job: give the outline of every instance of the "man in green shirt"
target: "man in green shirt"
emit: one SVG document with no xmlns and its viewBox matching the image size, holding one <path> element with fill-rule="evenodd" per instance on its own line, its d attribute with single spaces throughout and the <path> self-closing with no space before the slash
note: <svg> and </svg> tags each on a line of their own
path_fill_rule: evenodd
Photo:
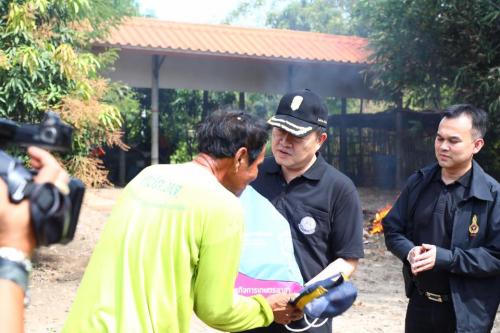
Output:
<svg viewBox="0 0 500 333">
<path fill-rule="evenodd" d="M 234 295 L 233 290 L 239 262 L 243 223 L 243 212 L 237 197 L 257 175 L 258 167 L 263 160 L 268 131 L 264 123 L 241 111 L 215 112 L 198 127 L 197 136 L 199 153 L 192 162 L 176 165 L 156 165 L 146 168 L 126 186 L 114 209 L 91 258 L 62 332 L 169 332 L 188 332 L 193 310 L 199 318 L 211 327 L 226 331 L 240 331 L 269 324 L 274 320 L 284 324 L 298 314 L 287 304 L 289 295 L 257 296 L 247 298 Z"/>
</svg>

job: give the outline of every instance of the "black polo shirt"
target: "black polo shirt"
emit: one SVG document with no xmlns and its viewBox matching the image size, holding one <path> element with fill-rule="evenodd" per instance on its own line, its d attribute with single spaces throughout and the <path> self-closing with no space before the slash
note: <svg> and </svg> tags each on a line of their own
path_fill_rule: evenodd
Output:
<svg viewBox="0 0 500 333">
<path fill-rule="evenodd" d="M 258 177 L 251 185 L 262 195 L 272 202 L 277 209 L 289 222 L 294 246 L 295 256 L 305 282 L 311 279 L 337 258 L 363 258 L 363 225 L 361 205 L 358 193 L 354 185 L 350 179 L 330 165 L 318 154 L 317 160 L 303 175 L 295 178 L 288 185 L 284 178 L 280 167 L 275 161 L 273 157 L 267 157 L 260 168 Z"/>
<path fill-rule="evenodd" d="M 423 190 L 418 199 L 414 215 L 415 226 L 414 237 L 414 244 L 419 245 L 424 243 L 435 245 L 442 248 L 450 249 L 451 245 L 454 215 L 458 203 L 464 200 L 468 195 L 471 179 L 471 169 L 453 183 L 446 185 L 441 178 L 440 168 L 433 176 L 427 187 Z M 415 278 L 416 285 L 419 289 L 440 294 L 446 294 L 450 293 L 449 279 L 449 272 L 434 268 L 431 270 L 419 273 Z"/>
<path fill-rule="evenodd" d="M 360 200 L 356 189 L 350 179 L 330 165 L 318 154 L 315 162 L 303 175 L 295 178 L 288 185 L 284 178 L 280 167 L 275 161 L 273 157 L 267 157 L 259 170 L 258 177 L 251 185 L 262 195 L 272 202 L 277 209 L 289 222 L 292 236 L 295 257 L 303 277 L 306 282 L 315 276 L 337 258 L 363 258 L 363 226 Z M 269 327 L 254 329 L 246 333 L 289 333 L 285 326 L 272 323 Z M 323 326 L 306 330 L 311 333 L 332 333 L 332 321 L 328 320 Z M 307 323 L 303 319 L 290 324 L 295 329 L 306 327 Z"/>
</svg>

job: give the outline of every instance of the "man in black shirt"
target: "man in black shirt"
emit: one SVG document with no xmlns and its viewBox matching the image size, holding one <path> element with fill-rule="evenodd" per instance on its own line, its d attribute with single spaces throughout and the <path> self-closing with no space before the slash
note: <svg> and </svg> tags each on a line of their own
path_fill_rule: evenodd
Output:
<svg viewBox="0 0 500 333">
<path fill-rule="evenodd" d="M 326 131 L 328 114 L 327 107 L 319 96 L 308 90 L 290 92 L 282 97 L 276 113 L 268 122 L 272 127 L 272 157 L 267 157 L 259 170 L 258 177 L 251 185 L 262 195 L 271 201 L 276 208 L 289 222 L 294 246 L 294 253 L 303 277 L 309 283 L 329 277 L 341 271 L 348 277 L 355 269 L 359 258 L 363 258 L 362 219 L 361 206 L 358 194 L 351 180 L 326 162 L 318 152 L 327 137 Z M 289 332 L 283 325 L 273 324 L 269 327 L 255 330 L 251 332 Z M 331 319 L 326 324 L 318 328 L 312 328 L 306 332 L 332 332 Z M 302 320 L 289 324 L 293 327 L 302 328 L 307 324 Z"/>
<path fill-rule="evenodd" d="M 500 301 L 500 206 L 498 182 L 485 173 L 473 159 L 474 155 L 480 151 L 484 144 L 483 136 L 486 130 L 487 116 L 485 112 L 470 105 L 456 105 L 447 109 L 439 125 L 435 141 L 435 152 L 438 163 L 425 168 L 410 177 L 398 200 L 383 222 L 387 248 L 402 260 L 406 291 L 409 301 L 406 317 L 405 332 L 409 333 L 484 332 L 490 332 Z"/>
</svg>

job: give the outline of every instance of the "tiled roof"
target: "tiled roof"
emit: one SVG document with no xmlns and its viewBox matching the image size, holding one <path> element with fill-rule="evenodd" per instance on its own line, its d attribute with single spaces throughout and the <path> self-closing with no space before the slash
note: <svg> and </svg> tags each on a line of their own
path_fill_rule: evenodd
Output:
<svg viewBox="0 0 500 333">
<path fill-rule="evenodd" d="M 174 22 L 139 17 L 127 18 L 120 26 L 111 30 L 109 37 L 94 44 L 99 45 L 153 51 L 158 53 L 167 52 L 181 52 L 256 58 L 279 59 L 291 61 L 310 61 L 365 64 L 370 53 L 367 48 L 368 40 L 360 37 L 276 29 L 268 29 L 246 28 L 227 25 L 212 25 Z"/>
</svg>

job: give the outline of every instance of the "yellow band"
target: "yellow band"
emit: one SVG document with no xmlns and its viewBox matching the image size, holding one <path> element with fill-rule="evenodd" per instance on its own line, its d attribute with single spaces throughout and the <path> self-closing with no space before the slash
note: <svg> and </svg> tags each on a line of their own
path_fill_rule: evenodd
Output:
<svg viewBox="0 0 500 333">
<path fill-rule="evenodd" d="M 296 305 L 298 308 L 302 310 L 305 306 L 308 303 L 314 299 L 325 294 L 328 291 L 323 286 L 319 286 L 310 293 L 300 298 Z"/>
</svg>

